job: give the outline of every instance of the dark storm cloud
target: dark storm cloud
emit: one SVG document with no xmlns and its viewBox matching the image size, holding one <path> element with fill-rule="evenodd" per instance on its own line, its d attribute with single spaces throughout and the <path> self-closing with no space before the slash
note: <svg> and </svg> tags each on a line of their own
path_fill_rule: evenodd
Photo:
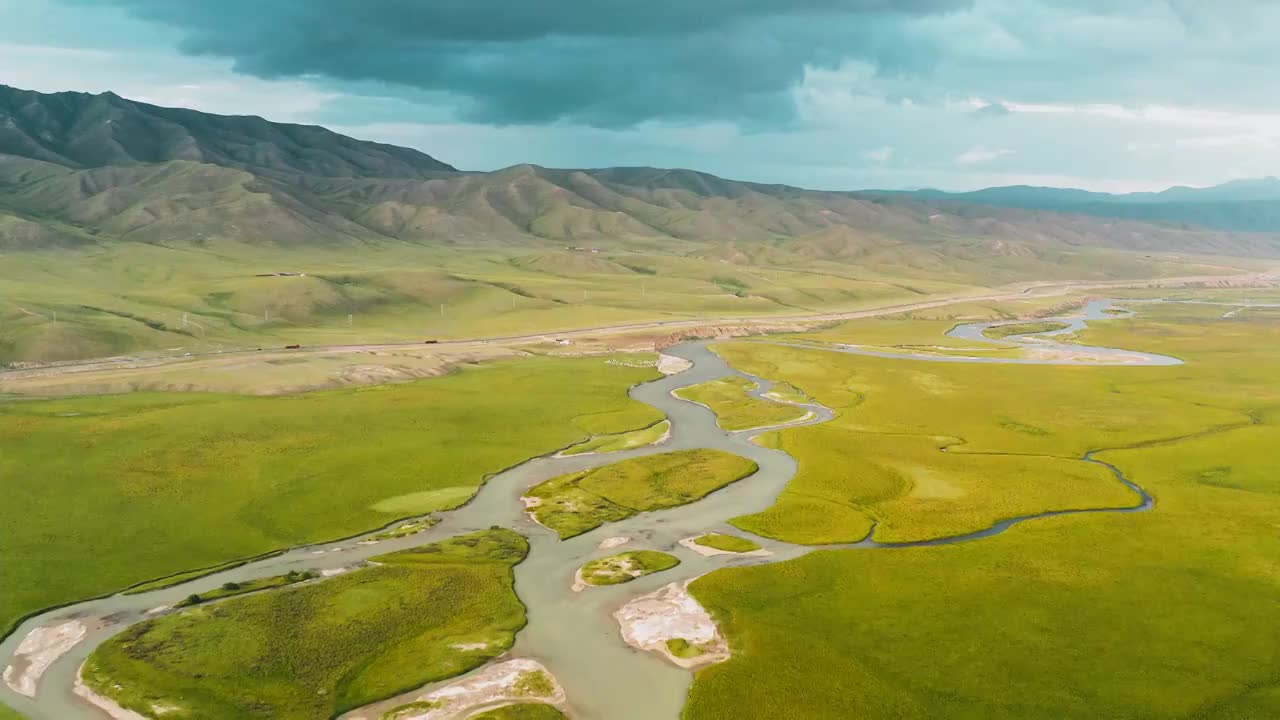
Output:
<svg viewBox="0 0 1280 720">
<path fill-rule="evenodd" d="M 535 123 L 562 120 L 604 126 L 622 126 L 652 119 L 676 120 L 747 119 L 758 122 L 783 121 L 794 110 L 787 92 L 802 80 L 805 65 L 832 66 L 848 56 L 864 59 L 891 72 L 930 60 L 927 48 L 912 48 L 891 40 L 897 34 L 884 31 L 911 18 L 970 7 L 972 0 L 221 0 L 68 0 L 75 3 L 116 6 L 138 16 L 174 27 L 184 34 L 181 50 L 191 54 L 231 58 L 239 71 L 266 78 L 317 77 L 339 82 L 373 82 L 454 96 L 467 119 L 498 123 Z"/>
</svg>

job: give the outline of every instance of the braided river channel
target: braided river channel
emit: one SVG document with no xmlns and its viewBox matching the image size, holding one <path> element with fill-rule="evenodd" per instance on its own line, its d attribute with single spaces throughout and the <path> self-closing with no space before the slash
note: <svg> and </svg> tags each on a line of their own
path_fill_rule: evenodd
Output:
<svg viewBox="0 0 1280 720">
<path fill-rule="evenodd" d="M 723 567 L 784 561 L 822 548 L 793 545 L 751 536 L 771 554 L 703 556 L 678 541 L 707 532 L 745 533 L 727 524 L 731 518 L 766 510 L 797 472 L 797 461 L 785 452 L 758 446 L 753 439 L 773 426 L 731 433 L 721 429 L 710 409 L 672 396 L 677 389 L 729 376 L 743 376 L 758 384 L 751 394 L 759 399 L 772 388 L 771 380 L 744 375 L 730 367 L 701 340 L 666 348 L 665 353 L 691 362 L 688 370 L 631 388 L 631 397 L 661 410 L 671 422 L 670 436 L 658 445 L 607 454 L 538 457 L 491 477 L 468 505 L 437 515 L 441 522 L 423 533 L 372 544 L 360 544 L 378 532 L 342 541 L 303 547 L 171 587 L 133 595 L 118 595 L 82 602 L 30 618 L 0 644 L 0 664 L 9 663 L 20 642 L 33 630 L 77 619 L 88 628 L 84 638 L 48 664 L 31 699 L 0 683 L 0 699 L 35 720 L 100 720 L 107 716 L 72 692 L 79 667 L 101 642 L 189 596 L 233 582 L 303 570 L 324 571 L 350 567 L 367 558 L 494 526 L 511 527 L 530 541 L 529 557 L 515 568 L 515 588 L 528 610 L 528 622 L 505 657 L 533 658 L 543 663 L 565 689 L 569 715 L 590 720 L 649 720 L 679 717 L 693 676 L 691 672 L 624 643 L 613 612 L 633 598 Z M 698 448 L 720 449 L 755 461 L 759 471 L 692 504 L 634 516 L 565 541 L 527 517 L 520 497 L 529 487 L 556 476 L 659 453 Z M 616 552 L 599 548 L 603 540 L 615 537 L 631 537 L 625 549 L 656 549 L 679 557 L 680 566 L 620 585 L 593 587 L 582 593 L 571 590 L 576 570 L 589 560 Z M 990 536 L 1039 515 L 1009 519 L 980 532 L 919 543 L 885 544 L 869 540 L 838 547 L 864 551 L 971 541 Z M 1094 364 L 1163 365 L 1179 363 L 1176 358 L 1089 346 Z M 1075 359 L 977 358 L 885 354 L 896 359 L 1073 364 Z M 1152 507 L 1152 499 L 1113 467 L 1105 466 L 1135 492 L 1132 506 L 1076 512 L 1137 512 Z M 1061 319 L 1075 331 L 1091 320 L 1110 319 L 1107 301 L 1091 303 L 1082 315 Z M 787 427 L 825 423 L 834 415 L 822 405 L 809 404 L 810 416 Z M 985 342 L 982 331 L 995 322 L 955 327 L 951 336 Z M 1012 337 L 1000 342 L 1031 345 L 1041 351 L 1057 346 L 1052 338 Z M 854 346 L 830 346 L 830 351 L 861 352 Z M 1098 358 L 1109 352 L 1120 358 L 1114 364 Z M 455 682 L 457 677 L 414 693 Z"/>
</svg>

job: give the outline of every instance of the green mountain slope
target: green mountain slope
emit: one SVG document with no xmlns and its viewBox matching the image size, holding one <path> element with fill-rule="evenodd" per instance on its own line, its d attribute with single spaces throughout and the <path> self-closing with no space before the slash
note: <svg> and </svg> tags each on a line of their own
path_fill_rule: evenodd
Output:
<svg viewBox="0 0 1280 720">
<path fill-rule="evenodd" d="M 424 177 L 454 168 L 416 150 L 352 139 L 320 127 L 269 122 L 259 117 L 214 115 L 185 109 L 165 108 L 128 100 L 109 92 L 97 95 L 70 92 L 45 94 L 0 85 L 0 153 L 36 159 L 71 167 L 86 168 L 186 160 L 273 174 L 305 174 L 332 177 Z"/>
</svg>

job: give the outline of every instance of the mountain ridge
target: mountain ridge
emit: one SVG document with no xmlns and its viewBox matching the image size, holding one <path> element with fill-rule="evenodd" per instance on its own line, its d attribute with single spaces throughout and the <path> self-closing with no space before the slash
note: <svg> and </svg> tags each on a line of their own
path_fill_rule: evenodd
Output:
<svg viewBox="0 0 1280 720">
<path fill-rule="evenodd" d="M 257 116 L 216 115 L 183 108 L 168 108 L 130 100 L 110 92 L 98 94 L 71 92 L 47 94 L 0 85 L 0 153 L 35 159 L 80 169 L 186 160 L 242 169 L 262 174 L 306 174 L 333 177 L 376 177 L 391 174 L 398 177 L 425 177 L 457 169 L 416 150 L 350 138 L 319 126 L 272 122 Z"/>
<path fill-rule="evenodd" d="M 1221 230 L 1251 232 L 1280 232 L 1280 177 L 1236 180 L 1205 188 L 1175 186 L 1162 191 L 1121 194 L 1103 193 L 1077 189 L 1022 185 L 995 187 L 956 193 L 932 189 L 904 191 L 868 190 L 857 193 L 866 197 L 968 203 L 997 207 L 1050 211 L 1151 222 L 1177 223 Z"/>
</svg>

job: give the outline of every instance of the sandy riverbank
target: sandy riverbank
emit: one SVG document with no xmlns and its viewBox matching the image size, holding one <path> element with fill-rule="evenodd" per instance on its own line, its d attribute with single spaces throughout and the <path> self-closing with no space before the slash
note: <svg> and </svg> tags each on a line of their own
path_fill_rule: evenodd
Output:
<svg viewBox="0 0 1280 720">
<path fill-rule="evenodd" d="M 77 674 L 73 690 L 75 694 L 90 704 L 102 711 L 115 720 L 150 720 L 144 716 L 122 707 L 112 700 L 96 693 L 83 682 L 83 664 Z"/>
<path fill-rule="evenodd" d="M 370 706 L 346 716 L 344 720 L 376 720 L 398 710 L 395 720 L 462 720 L 484 710 L 520 702 L 537 702 L 560 706 L 566 703 L 566 695 L 559 683 L 543 664 L 530 658 L 517 658 L 491 665 L 465 678 L 433 691 L 414 696 L 397 697 L 393 705 L 387 702 Z"/>
<path fill-rule="evenodd" d="M 88 631 L 86 624 L 78 620 L 72 620 L 58 625 L 37 627 L 26 636 L 15 651 L 11 663 L 3 671 L 3 678 L 7 685 L 17 693 L 34 698 L 41 677 L 51 664 L 84 639 Z"/>
<path fill-rule="evenodd" d="M 688 591 L 688 586 L 695 579 L 669 584 L 652 593 L 635 598 L 614 613 L 625 642 L 635 648 L 660 654 L 673 664 L 690 669 L 725 661 L 730 657 L 728 644 L 707 612 Z M 668 641 L 683 641 L 700 652 L 696 655 L 682 658 L 672 653 Z"/>
</svg>

